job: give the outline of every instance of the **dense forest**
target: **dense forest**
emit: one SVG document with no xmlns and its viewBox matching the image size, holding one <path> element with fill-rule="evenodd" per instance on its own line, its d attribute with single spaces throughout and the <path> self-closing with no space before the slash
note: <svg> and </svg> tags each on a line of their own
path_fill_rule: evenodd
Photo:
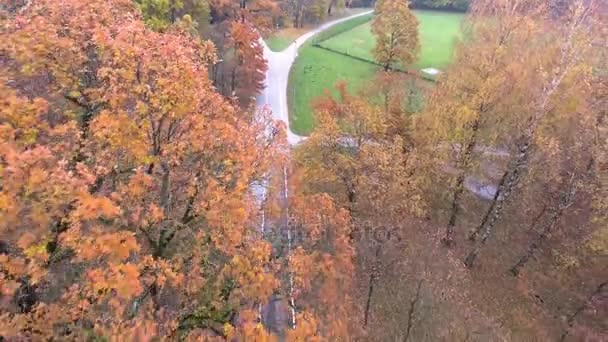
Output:
<svg viewBox="0 0 608 342">
<path fill-rule="evenodd" d="M 268 83 L 265 38 L 280 28 L 310 28 L 354 5 L 353 1 L 331 0 L 0 0 L 0 341 L 604 341 L 608 340 L 608 4 L 603 0 L 471 0 L 377 0 L 370 28 L 376 43 L 371 53 L 379 71 L 357 92 L 342 80 L 313 102 L 315 129 L 298 144 L 288 144 L 289 127 L 256 101 Z M 467 11 L 452 63 L 430 83 L 400 69 L 415 62 L 423 43 L 412 8 Z"/>
</svg>

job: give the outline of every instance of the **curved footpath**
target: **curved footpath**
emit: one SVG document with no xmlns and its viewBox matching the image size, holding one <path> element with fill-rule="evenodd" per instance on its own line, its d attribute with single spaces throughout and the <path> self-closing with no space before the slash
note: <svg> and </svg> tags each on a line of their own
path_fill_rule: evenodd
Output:
<svg viewBox="0 0 608 342">
<path fill-rule="evenodd" d="M 288 112 L 287 93 L 288 81 L 290 69 L 296 58 L 298 49 L 309 39 L 316 34 L 338 23 L 373 12 L 372 10 L 329 22 L 303 35 L 297 39 L 286 49 L 280 52 L 272 52 L 262 38 L 260 42 L 264 49 L 264 56 L 267 61 L 268 67 L 265 83 L 265 89 L 257 98 L 256 104 L 259 108 L 266 107 L 271 108 L 273 119 L 282 121 L 286 124 L 288 144 L 294 145 L 306 138 L 295 134 L 290 129 Z M 272 294 L 268 303 L 259 307 L 259 316 L 264 326 L 283 340 L 285 331 L 289 327 L 295 327 L 295 304 L 292 297 L 286 298 L 278 294 Z M 264 181 L 258 185 L 252 185 L 251 189 L 261 208 L 266 197 L 266 185 Z M 283 203 L 287 203 L 287 174 L 285 171 L 283 178 L 285 183 L 283 191 Z M 260 232 L 264 234 L 266 224 L 262 208 L 261 213 Z"/>
<path fill-rule="evenodd" d="M 265 88 L 261 94 L 257 97 L 257 103 L 258 107 L 268 106 L 272 111 L 273 118 L 284 122 L 287 128 L 287 136 L 289 144 L 296 144 L 306 137 L 292 133 L 290 126 L 288 112 L 287 92 L 289 73 L 292 66 L 297 56 L 298 49 L 309 39 L 313 36 L 339 23 L 374 12 L 370 10 L 365 12 L 360 13 L 326 23 L 296 39 L 289 47 L 280 52 L 274 52 L 270 50 L 263 39 L 259 40 L 264 49 L 264 56 L 267 61 L 268 66 L 268 70 L 266 75 Z"/>
</svg>

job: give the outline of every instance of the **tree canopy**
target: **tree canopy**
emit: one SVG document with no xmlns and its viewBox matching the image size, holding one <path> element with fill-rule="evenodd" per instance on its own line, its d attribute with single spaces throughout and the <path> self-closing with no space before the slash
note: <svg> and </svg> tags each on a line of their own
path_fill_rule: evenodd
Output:
<svg viewBox="0 0 608 342">
<path fill-rule="evenodd" d="M 405 67 L 414 62 L 417 57 L 420 47 L 418 36 L 418 22 L 415 16 L 411 13 L 407 2 L 395 0 L 381 0 L 376 3 L 376 15 L 372 23 L 372 31 L 376 37 L 376 45 L 373 51 L 374 56 L 377 62 L 384 67 L 384 71 L 388 71 L 396 67 Z"/>
<path fill-rule="evenodd" d="M 339 80 L 314 102 L 315 130 L 297 145 L 288 146 L 284 123 L 274 121 L 268 108 L 255 107 L 255 96 L 265 87 L 267 66 L 260 37 L 282 21 L 317 22 L 346 4 L 339 1 L 124 0 L 0 1 L 0 340 L 175 340 L 194 341 L 509 340 L 604 341 L 608 335 L 607 216 L 608 119 L 607 24 L 605 3 L 598 0 L 478 0 L 471 4 L 454 60 L 433 82 L 399 70 L 415 63 L 420 44 L 417 22 L 406 1 L 378 0 L 372 30 L 378 41 L 373 55 L 382 67 L 358 90 Z M 466 1 L 418 1 L 411 6 L 457 9 L 466 7 Z"/>
</svg>

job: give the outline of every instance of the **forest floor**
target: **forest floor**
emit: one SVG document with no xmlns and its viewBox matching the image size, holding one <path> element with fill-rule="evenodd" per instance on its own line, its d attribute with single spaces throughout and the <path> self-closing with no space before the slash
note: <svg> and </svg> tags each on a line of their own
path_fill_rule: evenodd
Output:
<svg viewBox="0 0 608 342">
<path fill-rule="evenodd" d="M 379 69 L 377 65 L 313 46 L 310 41 L 301 47 L 289 77 L 288 96 L 290 126 L 294 133 L 302 135 L 310 134 L 314 126 L 314 121 L 311 104 L 315 99 L 325 94 L 329 90 L 332 94 L 335 83 L 340 80 L 346 81 L 351 91 L 359 91 L 371 80 Z M 419 61 L 415 65 L 416 69 L 430 67 L 443 68 L 452 60 L 455 41 L 459 36 L 461 22 L 464 18 L 464 14 L 434 11 L 419 11 L 414 11 L 420 23 L 421 52 Z M 346 53 L 365 60 L 373 61 L 371 50 L 374 45 L 374 38 L 370 31 L 372 23 L 368 22 L 333 37 L 321 43 L 322 46 Z"/>
<path fill-rule="evenodd" d="M 542 248 L 536 257 L 526 265 L 518 278 L 507 271 L 524 253 L 534 232 L 530 231 L 530 221 L 514 219 L 523 208 L 513 204 L 483 250 L 480 258 L 474 268 L 468 270 L 462 262 L 472 246 L 467 239 L 469 229 L 476 226 L 481 218 L 478 214 L 487 208 L 488 202 L 467 194 L 463 202 L 463 215 L 459 218 L 456 230 L 456 246 L 447 249 L 440 241 L 447 223 L 447 212 L 440 208 L 447 206 L 441 194 L 437 194 L 437 203 L 433 204 L 426 219 L 411 218 L 394 227 L 388 227 L 395 233 L 390 240 L 368 239 L 375 234 L 365 234 L 357 239 L 357 271 L 358 295 L 362 323 L 369 290 L 371 269 L 376 269 L 374 288 L 370 302 L 368 324 L 364 329 L 368 332 L 367 341 L 402 341 L 408 335 L 410 341 L 559 341 L 562 334 L 567 331 L 567 318 L 578 311 L 586 299 L 575 294 L 580 293 L 592 293 L 597 283 L 564 282 L 563 274 L 585 272 L 581 270 L 570 269 L 556 259 L 554 248 Z M 581 217 L 575 215 L 564 222 L 562 229 L 572 235 L 577 228 L 572 228 Z M 560 237 L 556 236 L 553 241 L 561 252 L 572 253 L 576 246 L 561 245 Z M 590 312 L 580 316 L 579 321 L 597 319 L 597 314 Z M 572 279 L 584 279 L 589 275 L 580 274 Z M 509 249 L 498 248 L 506 244 L 517 247 Z M 379 256 L 373 255 L 380 244 Z M 576 341 L 571 336 L 562 341 Z"/>
</svg>

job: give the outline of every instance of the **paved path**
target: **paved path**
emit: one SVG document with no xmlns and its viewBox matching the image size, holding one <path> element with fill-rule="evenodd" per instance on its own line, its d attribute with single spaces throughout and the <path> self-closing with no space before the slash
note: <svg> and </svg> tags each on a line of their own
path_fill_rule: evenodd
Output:
<svg viewBox="0 0 608 342">
<path fill-rule="evenodd" d="M 289 127 L 287 96 L 288 78 L 291 67 L 297 56 L 298 49 L 309 39 L 316 34 L 338 23 L 373 12 L 371 10 L 329 22 L 305 34 L 297 39 L 286 49 L 280 52 L 272 52 L 261 38 L 260 42 L 264 49 L 264 56 L 268 63 L 268 70 L 266 76 L 265 89 L 257 98 L 257 107 L 270 107 L 274 119 L 283 121 L 286 125 L 289 145 L 296 145 L 306 137 L 294 134 Z M 284 298 L 278 294 L 274 294 L 269 298 L 269 302 L 261 307 L 259 312 L 261 320 L 265 327 L 273 332 L 283 340 L 285 331 L 289 326 L 294 326 L 296 322 L 294 318 L 295 311 L 294 304 L 289 302 L 288 298 Z M 266 197 L 266 181 L 260 184 L 252 185 L 251 190 L 261 207 Z M 287 172 L 283 176 L 285 184 L 283 206 L 287 200 Z M 265 223 L 263 209 L 260 230 L 262 234 L 265 230 Z"/>
<path fill-rule="evenodd" d="M 288 141 L 291 145 L 299 143 L 304 137 L 293 133 L 290 128 L 289 122 L 287 96 L 289 71 L 297 56 L 298 49 L 310 38 L 320 32 L 334 25 L 347 20 L 372 13 L 372 9 L 358 14 L 328 22 L 296 39 L 288 48 L 280 52 L 272 52 L 262 39 L 261 43 L 264 48 L 264 56 L 268 63 L 268 70 L 266 76 L 266 87 L 262 93 L 257 97 L 257 105 L 261 107 L 265 106 L 269 106 L 272 111 L 274 119 L 283 121 L 287 127 Z"/>
</svg>

